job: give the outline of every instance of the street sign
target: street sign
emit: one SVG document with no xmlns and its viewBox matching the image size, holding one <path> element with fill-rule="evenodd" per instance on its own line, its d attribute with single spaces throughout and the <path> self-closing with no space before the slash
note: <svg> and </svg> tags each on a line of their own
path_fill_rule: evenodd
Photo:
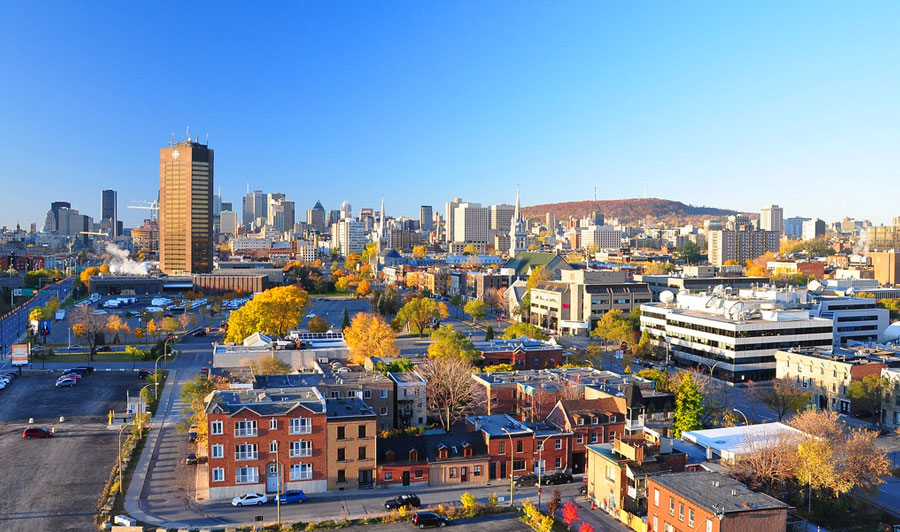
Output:
<svg viewBox="0 0 900 532">
<path fill-rule="evenodd" d="M 13 290 L 13 295 L 16 297 L 30 297 L 34 296 L 34 289 L 29 289 L 19 288 Z"/>
<path fill-rule="evenodd" d="M 11 347 L 11 353 L 12 357 L 11 364 L 14 366 L 23 366 L 28 364 L 28 357 L 30 353 L 30 344 L 13 344 Z"/>
</svg>

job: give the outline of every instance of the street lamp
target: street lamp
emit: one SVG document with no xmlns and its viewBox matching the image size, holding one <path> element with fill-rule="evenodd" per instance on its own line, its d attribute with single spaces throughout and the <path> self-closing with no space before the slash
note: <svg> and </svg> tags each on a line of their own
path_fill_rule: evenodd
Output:
<svg viewBox="0 0 900 532">
<path fill-rule="evenodd" d="M 167 345 L 169 341 L 176 338 L 174 335 L 169 335 L 164 342 L 163 356 L 166 356 L 165 365 L 166 370 L 167 368 L 167 363 L 168 359 L 166 355 L 167 353 Z"/>
<path fill-rule="evenodd" d="M 741 414 L 744 417 L 746 426 L 747 425 L 750 425 L 750 423 L 747 416 L 740 410 L 736 408 L 731 409 L 736 412 Z"/>
<path fill-rule="evenodd" d="M 510 507 L 514 507 L 514 477 L 513 473 L 514 467 L 514 449 L 512 436 L 508 429 L 502 426 L 501 430 L 507 433 L 510 441 L 510 465 L 509 469 L 510 485 Z"/>
<path fill-rule="evenodd" d="M 122 426 L 119 430 L 118 437 L 118 462 L 119 488 L 119 492 L 122 493 L 123 491 L 123 472 L 122 474 L 123 465 L 124 459 L 123 461 L 122 450 L 121 437 L 123 430 L 128 426 L 124 421 Z"/>
<path fill-rule="evenodd" d="M 553 436 L 553 434 L 547 436 L 541 441 L 539 446 L 538 479 L 538 509 L 542 508 L 541 507 L 542 490 L 543 486 L 542 481 L 542 474 L 544 467 L 542 456 L 543 448 L 546 440 Z"/>
<path fill-rule="evenodd" d="M 272 440 L 275 447 L 275 465 L 277 478 L 276 497 L 276 518 L 278 527 L 280 528 L 280 499 L 282 478 L 282 474 L 279 461 L 279 442 L 276 440 Z"/>
<path fill-rule="evenodd" d="M 158 363 L 159 359 L 165 356 L 165 350 L 163 354 L 157 357 L 154 363 L 154 376 L 153 374 L 154 382 L 154 400 L 158 400 Z"/>
</svg>

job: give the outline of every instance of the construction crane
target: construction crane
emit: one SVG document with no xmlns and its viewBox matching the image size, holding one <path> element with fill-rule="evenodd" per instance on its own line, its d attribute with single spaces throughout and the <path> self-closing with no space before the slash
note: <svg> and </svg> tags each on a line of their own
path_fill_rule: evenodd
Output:
<svg viewBox="0 0 900 532">
<path fill-rule="evenodd" d="M 151 215 L 151 219 L 156 219 L 158 215 L 159 206 L 157 201 L 135 201 L 133 205 L 128 205 L 127 208 L 134 209 L 149 210 Z"/>
</svg>

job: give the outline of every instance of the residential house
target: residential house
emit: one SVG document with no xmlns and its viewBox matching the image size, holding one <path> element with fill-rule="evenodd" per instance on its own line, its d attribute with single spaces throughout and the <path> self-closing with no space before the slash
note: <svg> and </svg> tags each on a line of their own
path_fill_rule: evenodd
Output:
<svg viewBox="0 0 900 532">
<path fill-rule="evenodd" d="M 425 425 L 427 421 L 427 407 L 426 382 L 421 376 L 414 372 L 391 372 L 387 375 L 394 384 L 393 394 L 396 399 L 394 427 L 399 428 L 405 428 Z"/>
<path fill-rule="evenodd" d="M 489 454 L 488 474 L 489 480 L 514 478 L 531 473 L 534 467 L 535 445 L 534 431 L 526 425 L 507 415 L 489 415 L 487 416 L 471 416 L 466 419 L 467 424 L 481 433 Z"/>
<path fill-rule="evenodd" d="M 571 468 L 572 474 L 580 474 L 585 472 L 586 460 L 586 445 L 611 442 L 624 436 L 625 418 L 625 400 L 621 397 L 608 397 L 596 399 L 560 400 L 547 417 L 548 422 L 563 430 L 574 433 L 574 437 L 571 448 L 571 457 L 566 469 Z"/>
<path fill-rule="evenodd" d="M 338 490 L 374 487 L 376 459 L 376 414 L 362 399 L 356 398 L 326 399 L 327 455 L 327 485 L 329 490 Z"/>
<path fill-rule="evenodd" d="M 484 365 L 509 364 L 520 370 L 551 368 L 565 364 L 565 355 L 562 347 L 553 340 L 536 340 L 523 335 L 516 339 L 497 339 L 486 341 L 479 341 L 473 342 L 473 346 L 480 351 Z"/>
<path fill-rule="evenodd" d="M 488 466 L 490 458 L 482 434 L 474 431 L 469 432 L 422 435 L 388 438 L 379 438 L 377 446 L 377 485 L 386 487 L 395 486 L 460 484 L 484 484 L 488 482 Z"/>
<path fill-rule="evenodd" d="M 585 388 L 585 399 L 591 399 L 611 397 L 624 397 L 625 403 L 625 434 L 642 434 L 645 428 L 652 430 L 664 437 L 669 437 L 674 421 L 674 394 L 659 391 L 652 388 L 642 387 L 639 383 L 632 380 L 632 382 L 619 386 L 620 390 L 605 390 L 591 386 Z"/>
</svg>

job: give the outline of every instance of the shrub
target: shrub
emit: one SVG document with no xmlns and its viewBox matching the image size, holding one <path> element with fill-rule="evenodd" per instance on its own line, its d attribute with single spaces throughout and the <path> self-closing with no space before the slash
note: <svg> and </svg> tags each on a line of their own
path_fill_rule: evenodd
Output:
<svg viewBox="0 0 900 532">
<path fill-rule="evenodd" d="M 476 498 L 467 491 L 463 493 L 460 499 L 462 505 L 462 509 L 465 517 L 472 517 L 476 515 L 478 508 L 478 503 Z"/>
</svg>

